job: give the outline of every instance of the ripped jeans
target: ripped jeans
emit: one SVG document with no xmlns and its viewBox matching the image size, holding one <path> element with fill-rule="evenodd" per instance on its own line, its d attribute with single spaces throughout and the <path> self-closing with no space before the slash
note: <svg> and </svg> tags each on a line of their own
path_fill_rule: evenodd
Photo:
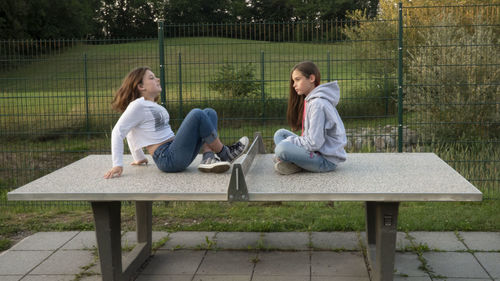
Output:
<svg viewBox="0 0 500 281">
<path fill-rule="evenodd" d="M 287 137 L 292 135 L 295 136 L 297 135 L 292 132 L 285 129 L 280 129 L 275 132 L 274 137 L 274 142 L 276 146 L 275 151 L 275 156 L 279 158 L 282 161 L 292 162 L 305 170 L 312 172 L 327 172 L 332 171 L 336 168 L 336 164 L 333 163 L 324 158 L 320 153 L 309 151 L 292 143 L 288 141 L 284 141 Z"/>
</svg>

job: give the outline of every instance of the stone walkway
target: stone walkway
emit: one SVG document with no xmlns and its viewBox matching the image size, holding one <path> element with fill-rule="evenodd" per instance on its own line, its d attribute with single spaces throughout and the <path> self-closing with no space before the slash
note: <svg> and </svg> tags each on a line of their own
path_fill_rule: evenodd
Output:
<svg viewBox="0 0 500 281">
<path fill-rule="evenodd" d="M 181 281 L 237 281 L 241 280 L 262 281 L 272 280 L 277 281 L 321 281 L 325 280 L 346 281 L 369 280 L 369 271 L 364 258 L 365 233 L 351 232 L 283 232 L 279 233 L 217 232 L 153 232 L 153 238 L 155 251 L 153 256 L 137 275 L 135 280 L 140 281 L 166 280 Z M 412 280 L 416 281 L 439 280 L 457 281 L 476 280 L 500 280 L 500 232 L 411 232 L 398 234 L 394 280 Z M 18 280 L 29 281 L 101 280 L 94 232 L 75 232 L 40 232 L 26 238 L 0 254 L 0 281 Z M 134 246 L 135 233 L 131 232 L 123 234 L 122 245 L 124 249 L 129 250 Z"/>
</svg>

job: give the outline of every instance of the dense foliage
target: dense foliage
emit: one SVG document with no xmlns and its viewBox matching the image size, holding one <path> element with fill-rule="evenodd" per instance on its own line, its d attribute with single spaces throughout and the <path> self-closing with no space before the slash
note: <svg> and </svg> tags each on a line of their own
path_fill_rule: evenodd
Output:
<svg viewBox="0 0 500 281">
<path fill-rule="evenodd" d="M 344 17 L 347 10 L 366 9 L 372 14 L 376 11 L 378 0 L 372 0 L 255 0 L 106 0 L 2 0 L 0 7 L 0 39 L 34 39 L 89 38 L 116 38 L 131 37 L 142 38 L 157 35 L 156 22 L 161 19 L 170 24 L 199 23 L 247 22 L 303 21 L 308 20 L 330 20 Z"/>
<path fill-rule="evenodd" d="M 404 90 L 405 109 L 415 112 L 419 116 L 415 122 L 421 124 L 432 124 L 432 130 L 427 126 L 420 126 L 420 134 L 427 139 L 461 139 L 496 138 L 500 136 L 498 100 L 500 74 L 498 67 L 500 33 L 498 29 L 498 6 L 488 4 L 499 4 L 498 0 L 487 1 L 467 0 L 442 0 L 437 7 L 434 0 L 404 0 L 403 5 L 403 69 L 405 85 Z M 362 11 L 349 12 L 347 18 L 358 24 L 347 26 L 344 31 L 347 37 L 353 41 L 368 41 L 356 49 L 358 58 L 397 58 L 398 0 L 380 0 L 378 12 L 374 20 L 368 20 L 368 16 Z M 382 59 L 375 62 L 374 69 L 383 73 L 397 73 L 397 60 Z M 485 4 L 480 9 L 472 4 Z"/>
<path fill-rule="evenodd" d="M 260 87 L 255 76 L 255 68 L 250 64 L 243 65 L 238 68 L 232 64 L 226 63 L 220 69 L 217 73 L 213 82 L 209 83 L 209 89 L 216 91 L 226 98 L 233 98 L 252 97 L 256 96 L 259 92 Z"/>
</svg>

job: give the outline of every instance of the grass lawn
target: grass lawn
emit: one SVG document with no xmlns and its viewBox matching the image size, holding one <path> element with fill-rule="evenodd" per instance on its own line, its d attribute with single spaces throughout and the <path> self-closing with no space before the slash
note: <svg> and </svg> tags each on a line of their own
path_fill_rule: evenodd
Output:
<svg viewBox="0 0 500 281">
<path fill-rule="evenodd" d="M 153 229 L 157 231 L 244 231 L 267 232 L 300 231 L 364 231 L 365 227 L 364 202 L 286 202 L 260 203 L 194 202 L 171 202 L 167 204 L 156 202 L 153 209 Z M 486 200 L 482 202 L 437 202 L 421 203 L 413 202 L 401 203 L 398 224 L 398 231 L 500 231 L 500 200 Z M 92 213 L 89 206 L 78 206 L 38 207 L 25 205 L 25 207 L 0 207 L 0 250 L 4 250 L 20 239 L 34 232 L 44 231 L 94 230 Z M 122 207 L 122 228 L 131 231 L 135 229 L 134 206 L 130 204 Z"/>
<path fill-rule="evenodd" d="M 157 40 L 137 40 L 133 41 L 111 41 L 104 45 L 76 42 L 73 47 L 63 50 L 56 50 L 49 54 L 38 54 L 30 58 L 20 59 L 15 68 L 0 73 L 0 106 L 2 113 L 0 120 L 5 132 L 20 132 L 35 128 L 55 133 L 80 128 L 108 128 L 116 117 L 109 107 L 113 94 L 121 83 L 124 76 L 133 68 L 144 65 L 151 66 L 156 74 L 160 75 L 158 45 Z M 263 86 L 263 92 L 258 93 L 257 99 L 287 99 L 288 91 L 289 71 L 293 65 L 303 60 L 314 60 L 322 72 L 322 81 L 338 80 L 342 90 L 342 101 L 339 108 L 352 116 L 358 111 L 367 112 L 378 102 L 380 107 L 385 107 L 384 103 L 389 103 L 389 96 L 394 93 L 394 74 L 374 73 L 371 66 L 378 58 L 367 57 L 365 61 L 354 58 L 356 45 L 352 42 L 322 43 L 283 43 L 235 39 L 205 38 L 166 38 L 165 43 L 165 88 L 167 104 L 207 101 L 208 105 L 215 100 L 234 98 L 209 89 L 209 85 L 216 77 L 223 64 L 233 64 L 236 68 L 249 64 L 255 69 L 255 83 Z"/>
</svg>

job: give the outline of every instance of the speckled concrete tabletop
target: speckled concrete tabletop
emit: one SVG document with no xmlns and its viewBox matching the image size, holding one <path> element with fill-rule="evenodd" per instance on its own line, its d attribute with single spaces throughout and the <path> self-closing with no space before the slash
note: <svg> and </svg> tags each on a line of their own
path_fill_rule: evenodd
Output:
<svg viewBox="0 0 500 281">
<path fill-rule="evenodd" d="M 348 160 L 338 166 L 337 170 L 329 173 L 315 173 L 303 172 L 287 176 L 279 175 L 273 169 L 272 154 L 257 154 L 245 178 L 248 189 L 250 200 L 259 201 L 323 201 L 328 200 L 353 201 L 479 201 L 483 198 L 481 192 L 433 153 L 356 153 L 348 155 Z M 102 175 L 111 168 L 111 155 L 91 155 L 8 193 L 8 200 L 70 200 L 97 201 L 146 200 L 151 201 L 168 200 L 223 201 L 227 200 L 227 191 L 231 175 L 231 170 L 221 174 L 210 174 L 199 172 L 197 166 L 200 160 L 200 155 L 185 171 L 178 173 L 166 173 L 159 171 L 150 157 L 148 166 L 126 166 L 121 177 L 105 180 Z M 130 155 L 126 155 L 123 162 L 129 164 L 132 160 Z"/>
</svg>

